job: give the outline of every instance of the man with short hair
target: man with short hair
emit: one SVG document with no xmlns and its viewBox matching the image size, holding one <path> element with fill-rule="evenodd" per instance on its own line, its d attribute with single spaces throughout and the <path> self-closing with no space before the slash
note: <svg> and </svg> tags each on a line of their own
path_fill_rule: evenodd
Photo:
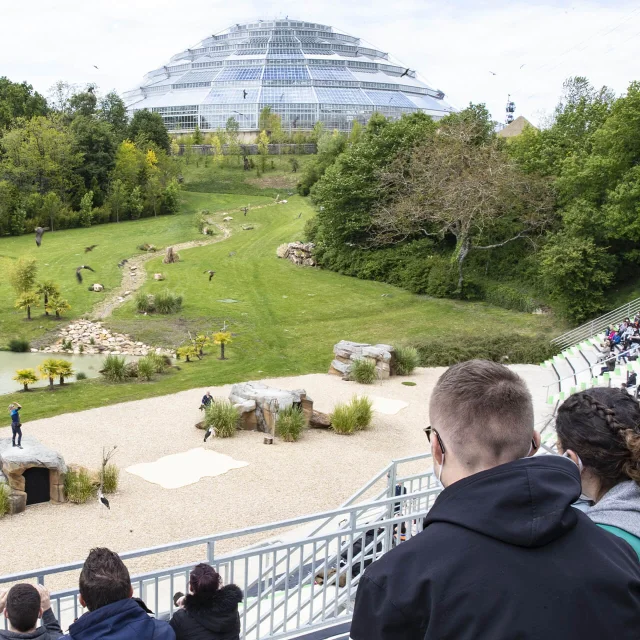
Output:
<svg viewBox="0 0 640 640">
<path fill-rule="evenodd" d="M 89 610 L 70 626 L 68 637 L 74 640 L 175 640 L 174 632 L 167 622 L 154 619 L 147 614 L 133 597 L 133 591 L 128 570 L 118 555 L 106 548 L 96 548 L 91 550 L 84 564 L 79 580 L 80 604 Z"/>
<path fill-rule="evenodd" d="M 8 622 L 9 630 L 0 630 L 0 640 L 56 640 L 63 635 L 59 624 L 51 609 L 49 592 L 41 585 L 35 586 L 21 583 L 13 586 L 10 590 L 0 593 L 0 614 L 4 611 L 4 615 Z M 42 619 L 42 626 L 37 625 L 39 619 Z"/>
<path fill-rule="evenodd" d="M 511 370 L 494 362 L 474 360 L 452 366 L 440 377 L 429 402 L 431 426 L 425 429 L 430 440 L 435 473 L 445 487 L 426 517 L 424 531 L 390 551 L 366 570 L 357 591 L 351 634 L 352 640 L 515 640 L 585 640 L 609 638 L 637 640 L 640 633 L 640 563 L 628 544 L 596 526 L 589 518 L 571 506 L 581 495 L 580 469 L 569 459 L 550 455 L 531 457 L 540 444 L 540 435 L 533 430 L 534 418 L 531 396 L 523 380 Z"/>
</svg>

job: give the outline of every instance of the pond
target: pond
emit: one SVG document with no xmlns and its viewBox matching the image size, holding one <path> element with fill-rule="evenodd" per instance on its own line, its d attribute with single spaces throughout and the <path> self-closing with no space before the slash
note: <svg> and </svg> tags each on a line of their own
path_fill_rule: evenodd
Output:
<svg viewBox="0 0 640 640">
<path fill-rule="evenodd" d="M 88 378 L 98 377 L 105 357 L 104 355 L 84 355 L 64 354 L 0 352 L 0 395 L 20 390 L 21 386 L 12 379 L 17 369 L 31 368 L 37 370 L 37 366 L 48 358 L 54 358 L 67 360 L 71 362 L 75 373 L 84 372 Z M 37 382 L 33 387 L 44 387 L 49 383 L 46 379 Z M 136 356 L 124 356 L 127 361 L 137 360 Z"/>
</svg>

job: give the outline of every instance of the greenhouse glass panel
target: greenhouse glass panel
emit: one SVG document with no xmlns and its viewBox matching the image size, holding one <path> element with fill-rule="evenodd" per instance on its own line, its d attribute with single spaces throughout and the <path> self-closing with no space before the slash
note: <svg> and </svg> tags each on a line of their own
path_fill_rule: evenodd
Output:
<svg viewBox="0 0 640 640">
<path fill-rule="evenodd" d="M 230 68 L 224 68 L 217 77 L 215 81 L 231 81 L 254 80 L 259 80 L 262 73 L 262 67 L 256 67 Z"/>
<path fill-rule="evenodd" d="M 364 92 L 374 105 L 402 107 L 412 108 L 416 106 L 402 93 L 395 91 L 365 90 Z"/>
<path fill-rule="evenodd" d="M 371 105 L 371 103 L 364 93 L 357 89 L 341 89 L 335 88 L 315 87 L 319 102 L 323 103 L 336 104 Z"/>
</svg>

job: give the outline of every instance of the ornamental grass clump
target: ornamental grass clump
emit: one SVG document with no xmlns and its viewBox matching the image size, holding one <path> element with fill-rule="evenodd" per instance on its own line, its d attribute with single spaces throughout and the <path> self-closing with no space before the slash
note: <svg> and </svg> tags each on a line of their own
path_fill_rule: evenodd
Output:
<svg viewBox="0 0 640 640">
<path fill-rule="evenodd" d="M 415 347 L 409 346 L 397 347 L 395 350 L 395 354 L 394 373 L 397 375 L 410 375 L 420 363 L 420 356 L 418 351 Z"/>
<path fill-rule="evenodd" d="M 305 425 L 305 419 L 303 411 L 298 407 L 292 405 L 281 410 L 278 414 L 276 422 L 276 434 L 287 442 L 293 442 L 299 440 Z"/>
<path fill-rule="evenodd" d="M 371 384 L 375 381 L 377 376 L 376 373 L 375 362 L 368 359 L 363 358 L 353 361 L 351 369 L 351 378 L 361 384 Z"/>
<path fill-rule="evenodd" d="M 200 424 L 204 430 L 212 427 L 216 437 L 225 438 L 234 436 L 237 430 L 240 417 L 240 413 L 238 409 L 232 405 L 229 401 L 225 400 L 214 399 L 206 408 L 203 422 Z"/>
<path fill-rule="evenodd" d="M 66 497 L 68 501 L 77 504 L 84 504 L 95 495 L 95 486 L 88 472 L 84 468 L 77 471 L 69 470 L 65 476 L 64 487 Z"/>
</svg>

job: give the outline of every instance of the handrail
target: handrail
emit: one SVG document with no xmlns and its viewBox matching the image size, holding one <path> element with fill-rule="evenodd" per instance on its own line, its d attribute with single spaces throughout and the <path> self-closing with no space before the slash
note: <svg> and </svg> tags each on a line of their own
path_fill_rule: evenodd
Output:
<svg viewBox="0 0 640 640">
<path fill-rule="evenodd" d="M 621 320 L 625 317 L 630 317 L 640 311 L 640 297 L 629 302 L 599 317 L 589 321 L 553 339 L 551 342 L 565 348 L 576 344 L 585 339 L 593 336 L 600 332 L 613 322 Z"/>
</svg>

